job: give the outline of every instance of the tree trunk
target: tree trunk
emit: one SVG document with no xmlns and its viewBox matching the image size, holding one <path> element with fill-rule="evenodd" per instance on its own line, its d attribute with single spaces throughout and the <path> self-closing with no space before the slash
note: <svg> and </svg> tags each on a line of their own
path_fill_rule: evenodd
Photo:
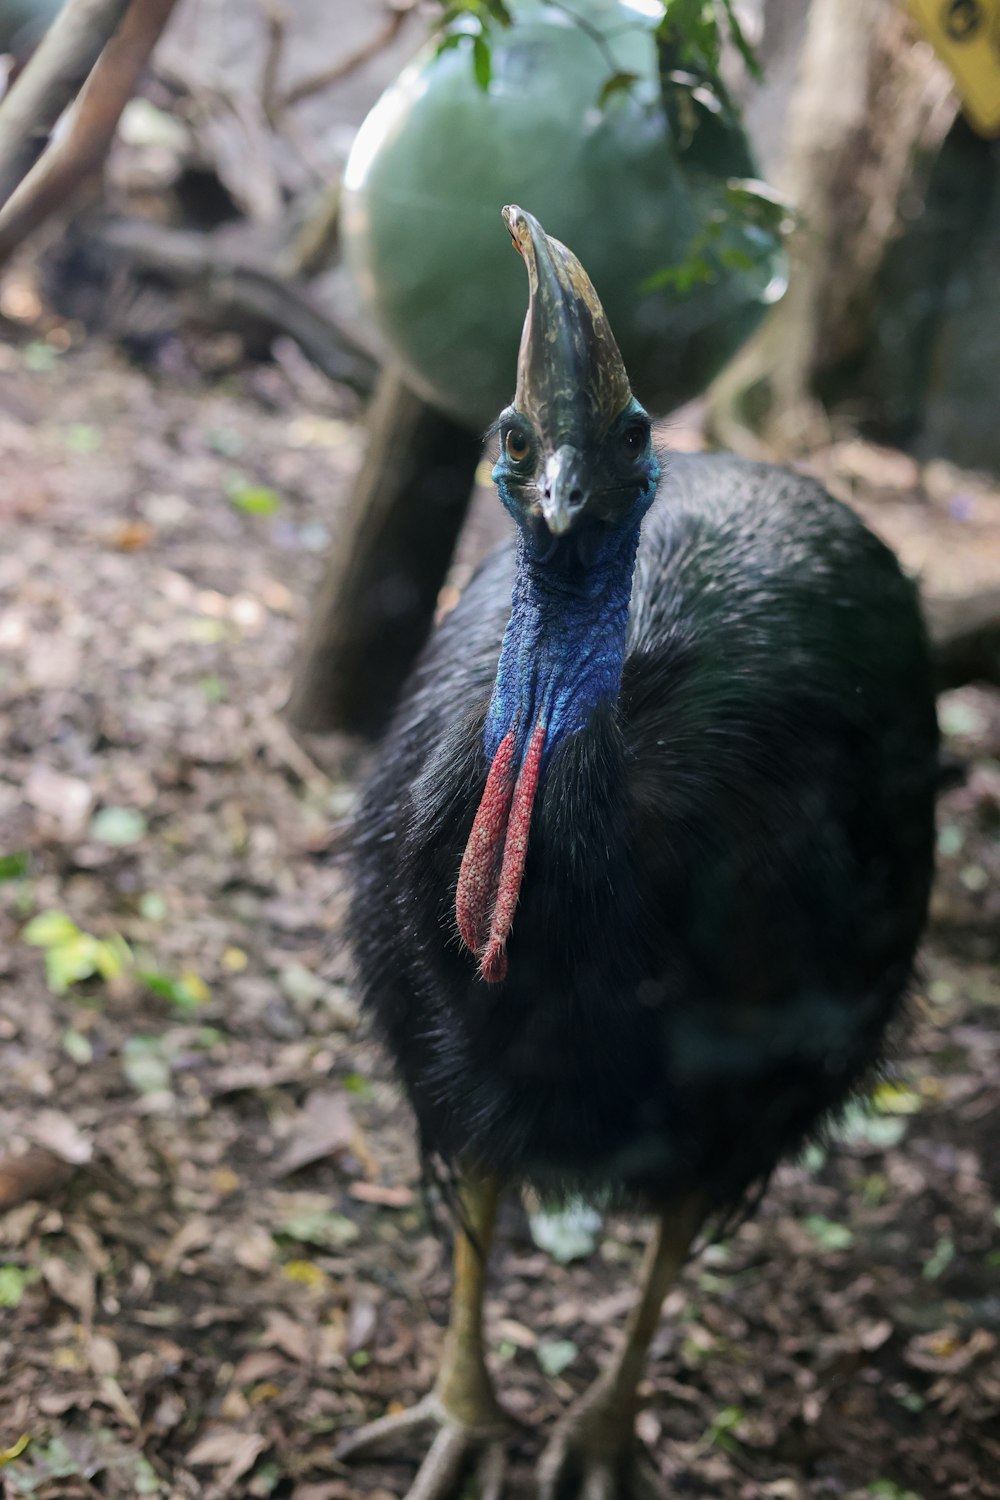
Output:
<svg viewBox="0 0 1000 1500">
<path fill-rule="evenodd" d="M 789 242 L 789 291 L 754 338 L 717 382 L 710 399 L 710 420 L 717 440 L 739 451 L 760 452 L 753 434 L 760 434 L 772 450 L 791 454 L 828 437 L 828 424 L 816 396 L 817 377 L 831 365 L 844 362 L 863 347 L 871 322 L 878 271 L 901 224 L 901 202 L 921 190 L 920 178 L 954 118 L 956 106 L 949 76 L 926 43 L 916 41 L 909 17 L 889 0 L 813 0 L 785 132 L 790 147 L 777 183 L 801 216 Z"/>
<path fill-rule="evenodd" d="M 435 607 L 470 500 L 482 447 L 479 435 L 445 417 L 412 392 L 395 372 L 382 373 L 371 411 L 368 450 L 351 497 L 343 535 L 334 545 L 316 604 L 289 705 L 290 720 L 298 728 L 318 732 L 338 730 L 374 737 L 387 723 L 404 680 L 433 623 Z"/>
</svg>

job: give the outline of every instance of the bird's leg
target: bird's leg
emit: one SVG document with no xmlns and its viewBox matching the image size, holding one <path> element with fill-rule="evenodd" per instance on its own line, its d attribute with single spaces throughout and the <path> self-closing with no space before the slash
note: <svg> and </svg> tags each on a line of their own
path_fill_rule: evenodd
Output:
<svg viewBox="0 0 1000 1500">
<path fill-rule="evenodd" d="M 650 1467 L 640 1461 L 634 1427 L 638 1406 L 638 1387 L 666 1293 L 679 1274 L 705 1213 L 702 1200 L 688 1199 L 673 1214 L 660 1216 L 644 1258 L 640 1295 L 628 1319 L 623 1342 L 612 1363 L 560 1421 L 539 1463 L 539 1500 L 651 1500 L 662 1493 Z"/>
<path fill-rule="evenodd" d="M 432 1392 L 409 1411 L 377 1420 L 344 1441 L 334 1455 L 342 1461 L 397 1453 L 413 1436 L 433 1435 L 433 1440 L 406 1500 L 447 1500 L 456 1495 L 468 1461 L 477 1458 L 481 1500 L 499 1500 L 505 1468 L 505 1440 L 511 1424 L 496 1399 L 485 1361 L 482 1330 L 482 1309 L 488 1254 L 492 1242 L 499 1191 L 496 1178 L 465 1178 L 461 1194 L 465 1221 L 456 1236 L 451 1310 L 439 1374 Z"/>
</svg>

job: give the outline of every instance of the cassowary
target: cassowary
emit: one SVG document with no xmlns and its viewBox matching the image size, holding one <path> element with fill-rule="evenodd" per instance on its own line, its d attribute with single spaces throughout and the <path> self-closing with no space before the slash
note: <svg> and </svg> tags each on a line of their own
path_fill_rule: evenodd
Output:
<svg viewBox="0 0 1000 1500">
<path fill-rule="evenodd" d="M 461 1202 L 451 1320 L 436 1388 L 414 1411 L 376 1422 L 341 1446 L 341 1457 L 372 1455 L 399 1439 L 436 1431 L 410 1500 L 452 1497 L 468 1460 L 478 1459 L 482 1495 L 500 1495 L 506 1424 L 485 1364 L 480 1314 L 486 1263 L 500 1187 L 529 1183 L 545 1196 L 579 1194 L 653 1211 L 658 1223 L 619 1357 L 557 1427 L 539 1466 L 543 1499 L 623 1500 L 652 1488 L 634 1444 L 637 1384 L 665 1293 L 703 1225 L 729 1213 L 866 1076 L 907 991 L 931 882 L 937 733 L 926 642 L 914 588 L 884 545 L 815 482 L 775 467 L 710 455 L 658 457 L 599 299 L 580 262 L 527 212 L 508 206 L 503 217 L 527 268 L 530 294 L 513 403 L 500 416 L 496 490 L 516 525 L 516 539 L 485 562 L 425 650 L 385 741 L 358 817 L 351 930 L 363 1000 L 386 1042 L 417 1118 L 424 1153 L 452 1169 Z"/>
</svg>

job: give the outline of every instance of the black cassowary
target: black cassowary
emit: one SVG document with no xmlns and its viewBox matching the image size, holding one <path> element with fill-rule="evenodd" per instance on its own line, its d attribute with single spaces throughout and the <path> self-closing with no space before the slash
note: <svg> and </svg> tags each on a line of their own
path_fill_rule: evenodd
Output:
<svg viewBox="0 0 1000 1500">
<path fill-rule="evenodd" d="M 560 1424 L 540 1463 L 544 1499 L 616 1500 L 648 1492 L 653 1479 L 635 1458 L 636 1387 L 665 1292 L 704 1221 L 732 1209 L 865 1076 L 906 993 L 931 881 L 937 734 L 926 643 L 915 592 L 886 546 L 812 480 L 722 455 L 669 457 L 662 472 L 599 300 L 579 261 L 529 214 L 510 206 L 503 216 L 528 269 L 530 294 L 513 403 L 501 416 L 495 482 L 518 535 L 482 566 L 425 651 L 384 745 L 360 812 L 351 925 L 363 999 L 386 1041 L 415 1112 L 424 1149 L 457 1172 L 463 1204 L 450 1328 L 436 1390 L 412 1412 L 379 1421 L 342 1445 L 341 1457 L 365 1456 L 424 1428 L 437 1431 L 410 1500 L 445 1500 L 475 1454 L 483 1495 L 500 1495 L 505 1423 L 485 1366 L 479 1316 L 498 1188 L 528 1182 L 549 1193 L 594 1194 L 654 1211 L 659 1222 L 620 1357 Z"/>
</svg>

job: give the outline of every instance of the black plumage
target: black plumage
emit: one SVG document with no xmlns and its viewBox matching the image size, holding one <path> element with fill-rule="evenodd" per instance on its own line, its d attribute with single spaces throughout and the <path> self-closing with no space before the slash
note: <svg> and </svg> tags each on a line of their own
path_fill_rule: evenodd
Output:
<svg viewBox="0 0 1000 1500">
<path fill-rule="evenodd" d="M 633 586 L 621 698 L 556 748 L 540 789 L 504 985 L 485 986 L 457 939 L 454 911 L 458 869 L 488 771 L 481 733 L 509 612 L 515 549 L 505 546 L 484 564 L 428 646 L 386 740 L 359 813 L 351 928 L 363 996 L 396 1062 L 428 1151 L 551 1187 L 600 1188 L 664 1205 L 695 1186 L 730 1205 L 838 1103 L 879 1054 L 886 1028 L 906 993 L 931 881 L 937 738 L 927 652 L 915 591 L 886 547 L 814 481 L 768 466 L 703 455 L 668 457 L 658 496 L 643 526 Z"/>
<path fill-rule="evenodd" d="M 727 1214 L 859 1084 L 878 1058 L 910 983 L 932 872 L 937 733 L 927 646 L 915 589 L 884 544 L 810 478 L 722 456 L 657 456 L 596 292 L 574 255 L 513 206 L 504 217 L 528 268 L 530 297 L 513 404 L 500 416 L 496 490 L 516 523 L 516 541 L 486 560 L 425 651 L 383 746 L 358 816 L 350 926 L 363 1000 L 387 1043 L 418 1120 L 424 1154 L 451 1167 L 462 1203 L 451 1320 L 435 1390 L 410 1413 L 384 1418 L 342 1444 L 341 1456 L 367 1455 L 424 1426 L 437 1431 L 410 1500 L 452 1500 L 465 1458 L 478 1452 L 485 1500 L 502 1493 L 504 1417 L 489 1380 L 481 1323 L 484 1270 L 499 1188 L 510 1181 L 652 1208 L 659 1221 L 621 1351 L 559 1425 L 539 1464 L 541 1500 L 643 1500 L 655 1491 L 635 1460 L 638 1380 L 664 1295 L 706 1218 Z"/>
</svg>

